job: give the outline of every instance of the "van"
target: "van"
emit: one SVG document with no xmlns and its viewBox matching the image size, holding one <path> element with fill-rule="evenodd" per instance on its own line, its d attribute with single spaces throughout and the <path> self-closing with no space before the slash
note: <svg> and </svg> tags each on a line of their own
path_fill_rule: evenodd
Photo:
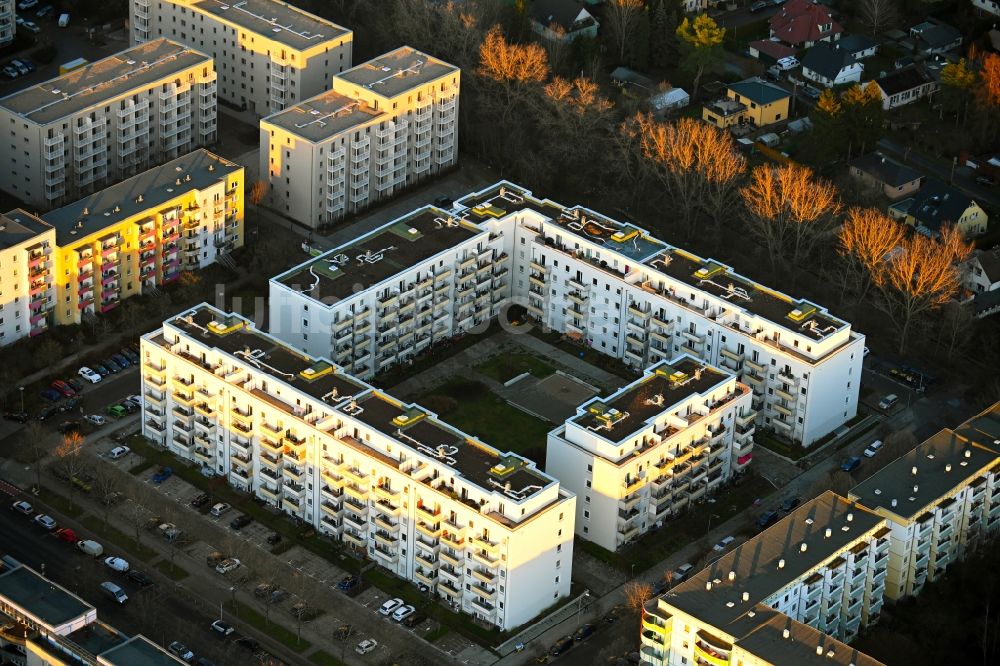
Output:
<svg viewBox="0 0 1000 666">
<path fill-rule="evenodd" d="M 128 599 L 128 598 L 125 592 L 121 587 L 110 581 L 104 581 L 100 586 L 103 592 L 108 596 L 116 601 L 120 604 L 124 604 Z"/>
<path fill-rule="evenodd" d="M 101 556 L 103 553 L 103 546 L 98 542 L 91 540 L 81 540 L 76 543 L 79 550 L 95 558 Z"/>
<path fill-rule="evenodd" d="M 64 13 L 59 16 L 58 25 L 60 28 L 64 28 L 68 26 L 70 20 L 70 16 L 68 13 Z"/>
<path fill-rule="evenodd" d="M 879 409 L 887 411 L 893 407 L 898 401 L 898 396 L 894 394 L 889 394 L 882 399 L 878 404 Z"/>
</svg>

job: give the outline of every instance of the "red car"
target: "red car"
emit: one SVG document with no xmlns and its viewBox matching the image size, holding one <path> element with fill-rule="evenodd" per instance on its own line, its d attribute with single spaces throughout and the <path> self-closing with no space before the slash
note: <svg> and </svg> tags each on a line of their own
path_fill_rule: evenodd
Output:
<svg viewBox="0 0 1000 666">
<path fill-rule="evenodd" d="M 55 532 L 55 536 L 61 540 L 71 543 L 75 543 L 78 540 L 77 536 L 73 530 L 68 528 L 61 528 Z"/>
<path fill-rule="evenodd" d="M 61 380 L 54 380 L 51 385 L 52 388 L 60 393 L 64 396 L 68 398 L 73 397 L 76 395 L 75 391 L 65 382 Z"/>
</svg>

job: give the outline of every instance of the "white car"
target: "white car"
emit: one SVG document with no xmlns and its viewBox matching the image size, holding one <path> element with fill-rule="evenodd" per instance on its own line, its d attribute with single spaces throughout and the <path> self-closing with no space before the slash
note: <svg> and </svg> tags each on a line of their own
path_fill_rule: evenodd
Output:
<svg viewBox="0 0 1000 666">
<path fill-rule="evenodd" d="M 125 402 L 129 402 L 133 404 L 137 408 L 141 409 L 143 405 L 143 401 L 141 396 L 137 395 L 131 395 L 126 398 Z"/>
<path fill-rule="evenodd" d="M 189 663 L 194 657 L 194 653 L 182 643 L 178 641 L 172 641 L 168 647 L 168 651 L 184 661 Z"/>
<path fill-rule="evenodd" d="M 50 531 L 55 529 L 58 526 L 55 520 L 46 514 L 40 514 L 35 516 L 34 520 L 37 524 Z"/>
<path fill-rule="evenodd" d="M 20 11 L 25 11 L 34 7 L 38 5 L 38 0 L 24 0 L 16 6 Z"/>
<path fill-rule="evenodd" d="M 98 426 L 102 426 L 107 423 L 107 419 L 100 415 L 96 415 L 93 414 L 89 415 L 85 415 L 84 420 L 93 425 Z"/>
<path fill-rule="evenodd" d="M 36 34 L 41 32 L 41 28 L 37 24 L 32 21 L 25 21 L 20 25 L 25 29 Z"/>
<path fill-rule="evenodd" d="M 799 66 L 799 62 L 796 57 L 790 56 L 779 58 L 776 64 L 782 70 L 790 70 L 795 68 Z"/>
<path fill-rule="evenodd" d="M 122 458 L 130 453 L 130 448 L 126 446 L 117 446 L 109 451 L 108 456 L 110 459 L 115 460 Z"/>
<path fill-rule="evenodd" d="M 883 445 L 882 440 L 877 440 L 864 449 L 863 454 L 865 457 L 872 458 L 879 452 Z"/>
<path fill-rule="evenodd" d="M 720 552 L 724 551 L 734 542 L 735 538 L 732 536 L 726 536 L 713 546 L 713 551 Z"/>
<path fill-rule="evenodd" d="M 122 573 L 129 571 L 130 567 L 129 563 L 125 560 L 118 557 L 111 556 L 104 559 L 104 564 L 111 569 Z"/>
<path fill-rule="evenodd" d="M 221 620 L 214 620 L 211 625 L 212 630 L 224 636 L 228 636 L 236 631 L 233 626 Z"/>
<path fill-rule="evenodd" d="M 411 605 L 405 605 L 398 608 L 394 611 L 392 615 L 392 619 L 397 622 L 401 622 L 415 612 L 415 608 Z"/>
<path fill-rule="evenodd" d="M 369 653 L 376 649 L 378 645 L 377 641 L 373 639 L 365 639 L 359 643 L 356 647 L 355 652 L 362 655 Z"/>
<path fill-rule="evenodd" d="M 12 509 L 21 513 L 27 516 L 31 515 L 33 512 L 33 508 L 31 504 L 25 501 L 18 501 L 12 504 Z"/>
<path fill-rule="evenodd" d="M 231 508 L 229 504 L 225 503 L 216 503 L 212 508 L 210 512 L 212 516 L 217 517 L 221 517 L 225 513 Z"/>
<path fill-rule="evenodd" d="M 241 566 L 240 560 L 235 558 L 228 558 L 220 562 L 216 567 L 216 571 L 221 574 L 226 574 L 237 569 Z"/>
<path fill-rule="evenodd" d="M 398 608 L 404 605 L 403 599 L 393 598 L 383 603 L 379 609 L 379 613 L 385 616 L 389 616 Z"/>
<path fill-rule="evenodd" d="M 78 370 L 78 375 L 83 378 L 89 381 L 90 383 L 95 384 L 102 380 L 102 376 L 98 373 L 88 367 L 84 366 Z"/>
</svg>

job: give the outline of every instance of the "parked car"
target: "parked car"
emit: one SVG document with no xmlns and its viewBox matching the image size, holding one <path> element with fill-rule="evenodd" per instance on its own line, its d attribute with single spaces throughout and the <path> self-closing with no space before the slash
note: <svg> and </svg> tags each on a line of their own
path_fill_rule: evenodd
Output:
<svg viewBox="0 0 1000 666">
<path fill-rule="evenodd" d="M 76 412 L 80 404 L 80 398 L 71 398 L 63 403 L 58 406 L 58 407 L 61 412 Z"/>
<path fill-rule="evenodd" d="M 84 386 L 78 379 L 72 378 L 67 378 L 65 381 L 75 393 L 79 393 L 83 391 Z"/>
<path fill-rule="evenodd" d="M 994 181 L 992 177 L 984 175 L 980 175 L 975 178 L 975 182 L 979 185 L 986 186 L 988 187 L 993 185 Z"/>
<path fill-rule="evenodd" d="M 584 640 L 592 635 L 596 629 L 594 625 L 587 623 L 578 628 L 573 637 L 575 641 L 579 642 Z"/>
<path fill-rule="evenodd" d="M 889 394 L 880 400 L 878 404 L 879 409 L 886 411 L 890 410 L 898 401 L 898 396 L 894 394 Z"/>
<path fill-rule="evenodd" d="M 57 402 L 63 397 L 61 393 L 52 388 L 48 388 L 41 391 L 40 394 L 42 398 L 51 402 Z"/>
<path fill-rule="evenodd" d="M 95 558 L 102 556 L 104 550 L 101 544 L 92 540 L 81 540 L 76 543 L 77 548 L 88 555 Z"/>
<path fill-rule="evenodd" d="M 112 373 L 118 373 L 123 369 L 114 359 L 109 357 L 101 362 Z"/>
<path fill-rule="evenodd" d="M 137 408 L 141 409 L 143 405 L 143 401 L 141 396 L 137 395 L 131 395 L 126 398 L 125 402 L 131 403 Z"/>
<path fill-rule="evenodd" d="M 21 27 L 35 34 L 41 32 L 41 28 L 37 24 L 32 21 L 24 21 Z"/>
<path fill-rule="evenodd" d="M 675 584 L 685 579 L 690 573 L 693 568 L 694 568 L 692 564 L 686 563 L 674 570 L 672 578 L 672 582 Z"/>
<path fill-rule="evenodd" d="M 75 531 L 69 528 L 61 528 L 53 532 L 57 539 L 70 543 L 76 543 L 79 541 L 75 532 Z"/>
<path fill-rule="evenodd" d="M 102 592 L 120 604 L 123 604 L 128 601 L 128 596 L 122 588 L 116 584 L 110 581 L 105 581 L 100 584 Z"/>
<path fill-rule="evenodd" d="M 31 504 L 27 502 L 22 500 L 23 501 L 17 501 L 12 504 L 11 509 L 15 511 L 19 512 L 29 517 L 33 512 L 33 508 Z"/>
<path fill-rule="evenodd" d="M 787 56 L 778 59 L 776 63 L 779 69 L 785 71 L 793 69 L 799 66 L 799 61 L 793 56 Z"/>
<path fill-rule="evenodd" d="M 780 510 L 785 513 L 789 513 L 796 508 L 801 504 L 801 498 L 796 496 L 797 497 L 788 498 L 782 502 L 780 506 Z"/>
<path fill-rule="evenodd" d="M 876 440 L 863 450 L 863 454 L 865 457 L 872 458 L 879 452 L 883 445 L 882 440 Z"/>
<path fill-rule="evenodd" d="M 29 415 L 25 412 L 4 412 L 4 418 L 7 420 L 16 422 L 24 424 L 29 420 Z"/>
<path fill-rule="evenodd" d="M 225 503 L 216 503 L 212 508 L 210 512 L 212 516 L 217 517 L 221 517 L 225 513 L 231 508 L 229 504 Z"/>
<path fill-rule="evenodd" d="M 99 415 L 92 414 L 84 416 L 84 420 L 91 424 L 95 426 L 102 426 L 107 424 L 107 419 Z"/>
<path fill-rule="evenodd" d="M 152 482 L 155 484 L 161 484 L 172 476 L 173 472 L 171 467 L 166 466 L 160 466 L 151 478 Z"/>
<path fill-rule="evenodd" d="M 405 605 L 396 609 L 392 614 L 392 619 L 397 622 L 401 622 L 414 613 L 416 609 L 411 605 Z"/>
<path fill-rule="evenodd" d="M 563 654 L 573 647 L 574 643 L 573 635 L 562 637 L 549 651 L 550 656 L 558 656 Z"/>
<path fill-rule="evenodd" d="M 240 560 L 236 558 L 228 558 L 219 563 L 216 567 L 216 571 L 221 574 L 227 574 L 239 568 L 241 564 Z"/>
<path fill-rule="evenodd" d="M 377 648 L 378 644 L 376 640 L 372 639 L 366 639 L 357 644 L 355 652 L 362 655 L 367 654 L 371 652 Z"/>
<path fill-rule="evenodd" d="M 253 520 L 250 516 L 246 515 L 242 515 L 233 519 L 230 524 L 230 528 L 235 531 L 239 531 L 244 527 L 250 524 Z"/>
<path fill-rule="evenodd" d="M 131 366 L 131 362 L 126 358 L 120 354 L 114 354 L 111 358 L 120 368 L 125 369 Z"/>
<path fill-rule="evenodd" d="M 379 613 L 387 617 L 391 615 L 396 609 L 404 604 L 403 600 L 398 598 L 393 598 L 383 603 L 379 609 Z"/>
<path fill-rule="evenodd" d="M 194 655 L 192 651 L 187 648 L 184 644 L 178 641 L 172 641 L 168 647 L 168 651 L 184 661 L 189 662 L 193 659 Z"/>
<path fill-rule="evenodd" d="M 34 522 L 49 531 L 54 530 L 57 526 L 57 522 L 52 518 L 46 514 L 35 515 Z"/>
<path fill-rule="evenodd" d="M 110 556 L 104 559 L 104 564 L 108 567 L 115 571 L 124 573 L 129 571 L 130 566 L 128 562 L 122 558 Z"/>
<path fill-rule="evenodd" d="M 20 72 L 12 65 L 9 64 L 4 66 L 1 71 L 5 76 L 11 79 L 15 79 L 20 76 Z"/>
<path fill-rule="evenodd" d="M 735 538 L 732 536 L 726 536 L 718 542 L 713 546 L 713 551 L 719 552 L 723 552 L 734 542 Z"/>
<path fill-rule="evenodd" d="M 759 530 L 763 530 L 769 527 L 778 521 L 779 517 L 779 512 L 772 510 L 766 512 L 758 517 L 756 525 Z"/>
<path fill-rule="evenodd" d="M 440 208 L 444 209 L 449 210 L 454 207 L 454 202 L 452 198 L 444 195 L 437 197 L 434 201 L 434 205 Z"/>
<path fill-rule="evenodd" d="M 278 603 L 285 598 L 286 593 L 275 585 L 271 583 L 260 583 L 254 590 L 254 596 L 258 598 L 267 600 L 272 604 Z"/>
<path fill-rule="evenodd" d="M 78 375 L 93 384 L 95 384 L 101 381 L 102 377 L 99 373 L 88 367 L 84 366 L 78 370 Z"/>
<path fill-rule="evenodd" d="M 136 352 L 131 349 L 127 347 L 123 347 L 120 354 L 126 357 L 133 365 L 137 365 L 139 361 L 139 356 Z"/>
<path fill-rule="evenodd" d="M 122 418 L 128 414 L 126 409 L 120 405 L 116 404 L 108 407 L 107 412 L 111 417 L 116 418 Z"/>
<path fill-rule="evenodd" d="M 17 9 L 21 11 L 26 11 L 35 7 L 38 5 L 38 0 L 21 0 L 23 1 L 17 4 Z"/>
<path fill-rule="evenodd" d="M 416 612 L 403 620 L 402 624 L 409 628 L 413 628 L 417 626 L 426 620 L 427 616 L 420 612 Z"/>
<path fill-rule="evenodd" d="M 37 70 L 37 66 L 28 58 L 21 57 L 21 58 L 15 60 L 28 69 L 29 72 L 33 72 Z M 34 24 L 29 21 L 28 23 Z"/>
<path fill-rule="evenodd" d="M 861 458 L 854 456 L 850 456 L 844 460 L 841 466 L 841 470 L 849 473 L 856 469 L 861 463 Z"/>
<path fill-rule="evenodd" d="M 206 556 L 206 565 L 210 567 L 215 567 L 221 562 L 227 559 L 225 555 L 218 551 L 213 551 Z"/>
<path fill-rule="evenodd" d="M 111 374 L 109 369 L 101 363 L 93 363 L 93 369 L 97 372 L 103 377 Z"/>
<path fill-rule="evenodd" d="M 266 542 L 269 545 L 274 545 L 280 542 L 282 539 L 281 533 L 275 532 L 267 537 Z"/>
<path fill-rule="evenodd" d="M 122 458 L 128 455 L 131 451 L 128 446 L 121 445 L 113 448 L 109 451 L 108 456 L 110 459 L 115 460 Z"/>
<path fill-rule="evenodd" d="M 193 498 L 190 503 L 191 507 L 199 508 L 205 505 L 211 498 L 209 494 L 205 493 L 201 493 Z"/>
<path fill-rule="evenodd" d="M 219 634 L 223 636 L 230 636 L 235 630 L 233 626 L 221 620 L 216 620 L 211 623 L 211 629 Z"/>
<path fill-rule="evenodd" d="M 132 569 L 127 574 L 127 578 L 141 587 L 148 587 L 154 584 L 153 579 L 148 576 L 145 572 Z"/>
<path fill-rule="evenodd" d="M 44 421 L 56 414 L 60 412 L 59 407 L 54 405 L 41 409 L 38 414 L 36 418 L 40 421 Z"/>
<path fill-rule="evenodd" d="M 41 18 L 45 18 L 50 16 L 54 14 L 55 8 L 51 5 L 45 5 L 36 12 L 36 17 Z"/>
<path fill-rule="evenodd" d="M 766 0 L 757 0 L 751 4 L 749 9 L 750 13 L 756 13 L 764 10 L 768 8 L 771 4 Z"/>
</svg>

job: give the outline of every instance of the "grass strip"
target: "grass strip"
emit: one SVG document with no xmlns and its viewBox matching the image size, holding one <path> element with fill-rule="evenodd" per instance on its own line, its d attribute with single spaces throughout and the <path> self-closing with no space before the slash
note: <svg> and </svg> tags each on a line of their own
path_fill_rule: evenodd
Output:
<svg viewBox="0 0 1000 666">
<path fill-rule="evenodd" d="M 224 605 L 234 616 L 261 631 L 296 653 L 302 652 L 310 647 L 310 642 L 304 639 L 299 638 L 296 632 L 272 621 L 268 622 L 264 616 L 252 608 L 244 604 L 238 605 L 238 610 L 233 605 L 233 601 L 227 601 Z"/>
<path fill-rule="evenodd" d="M 189 573 L 183 568 L 178 565 L 167 560 L 162 560 L 155 563 L 154 567 L 173 581 L 180 581 L 189 576 Z"/>
<path fill-rule="evenodd" d="M 100 516 L 87 516 L 80 521 L 90 530 L 107 542 L 126 549 L 138 556 L 143 561 L 150 562 L 158 556 L 157 552 L 144 544 L 138 543 L 131 537 L 110 524 L 106 524 Z"/>
</svg>

